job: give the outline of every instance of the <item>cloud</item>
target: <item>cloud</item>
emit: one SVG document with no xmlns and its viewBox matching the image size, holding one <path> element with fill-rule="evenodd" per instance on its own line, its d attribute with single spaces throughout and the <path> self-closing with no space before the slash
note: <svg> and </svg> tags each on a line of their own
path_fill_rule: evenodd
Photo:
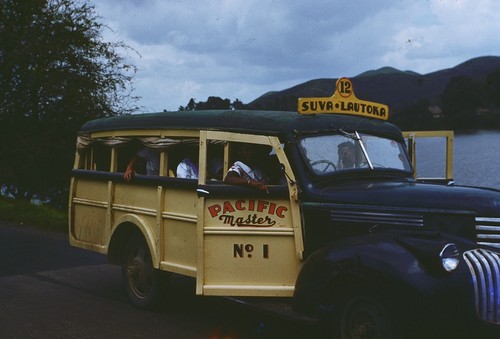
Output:
<svg viewBox="0 0 500 339">
<path fill-rule="evenodd" d="M 471 58 L 486 55 L 499 55 L 499 49 L 500 37 L 493 32 L 500 30 L 500 21 L 496 17 L 500 11 L 500 4 L 494 1 L 483 0 L 479 1 L 465 0 L 434 0 L 428 2 L 427 6 L 413 6 L 410 12 L 407 8 L 402 14 L 407 18 L 406 24 L 402 25 L 400 30 L 394 32 L 388 52 L 383 55 L 382 60 L 389 65 L 400 68 L 413 70 L 422 73 L 427 73 L 439 69 L 452 67 Z"/>
<path fill-rule="evenodd" d="M 335 1 L 321 0 L 310 2 L 278 0 L 221 0 L 217 1 L 185 0 L 172 1 L 152 0 L 93 0 L 98 12 L 115 33 L 106 32 L 106 39 L 122 40 L 137 50 L 143 57 L 131 59 L 140 68 L 135 80 L 135 85 L 145 111 L 173 110 L 188 103 L 190 97 L 202 102 L 212 95 L 249 102 L 268 91 L 284 89 L 315 78 L 331 78 L 343 76 L 353 76 L 368 70 L 388 66 L 425 73 L 454 66 L 473 57 L 498 54 L 500 22 L 495 16 L 500 12 L 500 4 L 492 0 L 431 0 L 425 1 L 399 0 L 380 0 L 376 1 L 352 0 Z"/>
</svg>

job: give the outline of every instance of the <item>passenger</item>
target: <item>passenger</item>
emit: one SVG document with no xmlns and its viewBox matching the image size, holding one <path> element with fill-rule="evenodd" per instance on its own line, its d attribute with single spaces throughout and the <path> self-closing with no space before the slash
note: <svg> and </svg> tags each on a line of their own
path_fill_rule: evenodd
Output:
<svg viewBox="0 0 500 339">
<path fill-rule="evenodd" d="M 199 168 L 198 153 L 197 148 L 189 148 L 183 151 L 187 156 L 178 164 L 176 172 L 176 177 L 179 178 L 198 179 L 199 175 Z M 207 178 L 209 179 L 222 180 L 223 159 L 217 157 L 210 159 L 207 163 Z"/>
<path fill-rule="evenodd" d="M 146 175 L 159 175 L 160 160 L 160 156 L 159 152 L 145 146 L 139 150 L 131 159 L 128 165 L 124 174 L 124 180 L 130 181 L 135 173 L 135 168 L 136 162 L 140 159 L 146 160 Z"/>
<path fill-rule="evenodd" d="M 176 177 L 179 178 L 193 179 L 197 179 L 199 175 L 198 153 L 198 149 L 192 146 L 187 146 L 182 148 L 185 157 L 183 159 L 178 165 L 176 171 Z"/>
<path fill-rule="evenodd" d="M 353 168 L 355 165 L 355 147 L 353 143 L 348 141 L 347 141 L 338 145 L 338 169 L 344 169 Z"/>
<path fill-rule="evenodd" d="M 267 191 L 267 184 L 269 180 L 265 173 L 259 168 L 256 165 L 259 159 L 255 145 L 247 144 L 240 144 L 237 149 L 237 158 L 240 159 L 231 166 L 224 180 L 225 184 L 241 185 L 255 188 L 262 191 Z"/>
<path fill-rule="evenodd" d="M 176 175 L 177 177 L 178 178 L 197 179 L 199 171 L 197 158 L 193 158 L 197 161 L 193 161 L 190 157 L 186 157 L 181 161 L 177 167 Z"/>
<path fill-rule="evenodd" d="M 182 160 L 177 167 L 176 177 L 179 178 L 197 179 L 199 175 L 199 168 L 197 158 L 193 158 L 197 160 L 192 162 L 191 157 L 187 157 Z M 222 176 L 223 162 L 220 158 L 214 158 L 209 161 L 207 165 L 207 173 L 208 179 L 222 180 Z"/>
</svg>

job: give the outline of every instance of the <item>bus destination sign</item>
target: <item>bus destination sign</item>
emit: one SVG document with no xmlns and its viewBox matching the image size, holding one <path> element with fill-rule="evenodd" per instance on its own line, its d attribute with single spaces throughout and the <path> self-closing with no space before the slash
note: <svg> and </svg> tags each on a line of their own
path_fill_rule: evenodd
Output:
<svg viewBox="0 0 500 339">
<path fill-rule="evenodd" d="M 371 118 L 375 118 L 384 120 L 388 120 L 389 110 L 387 105 L 358 99 L 355 95 L 351 80 L 344 77 L 337 80 L 335 93 L 330 97 L 300 98 L 298 100 L 298 112 L 301 114 L 312 114 L 331 113 L 357 115 Z"/>
</svg>

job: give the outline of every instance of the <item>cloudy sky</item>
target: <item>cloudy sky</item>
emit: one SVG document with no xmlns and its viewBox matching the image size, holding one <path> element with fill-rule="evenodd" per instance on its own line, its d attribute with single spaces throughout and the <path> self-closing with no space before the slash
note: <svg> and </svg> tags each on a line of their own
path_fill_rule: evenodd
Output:
<svg viewBox="0 0 500 339">
<path fill-rule="evenodd" d="M 368 70 L 389 66 L 402 70 L 411 70 L 423 74 L 455 66 L 474 57 L 490 55 L 500 56 L 500 1 L 492 0 L 219 0 L 91 0 L 102 19 L 113 31 L 105 31 L 104 38 L 109 41 L 121 40 L 139 52 L 140 56 L 130 54 L 131 61 L 139 68 L 134 84 L 142 112 L 174 110 L 187 104 L 190 98 L 205 102 L 210 95 L 248 103 L 268 91 L 282 90 L 312 79 L 325 78 L 351 77 Z"/>
</svg>

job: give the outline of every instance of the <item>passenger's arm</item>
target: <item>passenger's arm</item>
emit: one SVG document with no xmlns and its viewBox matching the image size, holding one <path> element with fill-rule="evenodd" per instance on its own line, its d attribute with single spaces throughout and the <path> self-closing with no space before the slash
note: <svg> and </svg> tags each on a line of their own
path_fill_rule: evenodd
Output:
<svg viewBox="0 0 500 339">
<path fill-rule="evenodd" d="M 135 172 L 134 167 L 135 169 L 135 164 L 137 160 L 137 155 L 134 155 L 131 159 L 128 165 L 124 174 L 124 179 L 128 181 L 129 181 L 132 179 L 133 175 Z"/>
<path fill-rule="evenodd" d="M 260 182 L 250 179 L 247 180 L 240 176 L 234 171 L 229 171 L 224 180 L 224 183 L 227 184 L 237 185 L 250 187 L 263 191 L 267 191 L 267 186 L 264 184 Z"/>
</svg>

